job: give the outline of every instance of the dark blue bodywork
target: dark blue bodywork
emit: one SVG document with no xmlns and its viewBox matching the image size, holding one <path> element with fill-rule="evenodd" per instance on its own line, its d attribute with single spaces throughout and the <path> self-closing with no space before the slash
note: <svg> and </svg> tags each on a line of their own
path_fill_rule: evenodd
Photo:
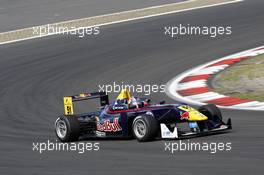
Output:
<svg viewBox="0 0 264 175">
<path fill-rule="evenodd" d="M 153 116 L 160 123 L 175 123 L 184 122 L 181 117 L 182 110 L 177 107 L 180 105 L 151 105 L 140 108 L 128 109 L 117 110 L 113 110 L 113 105 L 107 105 L 100 110 L 101 111 L 95 112 L 76 115 L 77 119 L 79 120 L 81 131 L 81 135 L 85 135 L 99 137 L 130 137 L 132 133 L 131 132 L 131 126 L 134 119 L 138 116 L 146 114 Z"/>
</svg>

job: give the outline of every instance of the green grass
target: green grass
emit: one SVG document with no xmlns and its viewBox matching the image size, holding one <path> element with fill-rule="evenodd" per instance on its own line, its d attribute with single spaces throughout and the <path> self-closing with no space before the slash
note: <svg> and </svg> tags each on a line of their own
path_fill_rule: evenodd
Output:
<svg viewBox="0 0 264 175">
<path fill-rule="evenodd" d="M 245 99 L 253 100 L 264 101 L 264 54 L 261 54 L 261 55 L 254 57 L 238 63 L 228 68 L 223 72 L 219 74 L 213 79 L 212 83 L 214 90 L 215 91 L 226 95 L 240 98 Z"/>
</svg>

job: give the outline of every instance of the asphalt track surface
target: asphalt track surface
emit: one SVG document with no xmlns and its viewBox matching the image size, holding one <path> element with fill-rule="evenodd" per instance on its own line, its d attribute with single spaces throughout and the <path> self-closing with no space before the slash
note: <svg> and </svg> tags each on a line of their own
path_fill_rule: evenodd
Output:
<svg viewBox="0 0 264 175">
<path fill-rule="evenodd" d="M 139 0 L 98 0 L 94 1 L 80 0 L 44 0 L 25 0 L 15 1 L 5 0 L 1 0 L 0 9 L 0 32 L 1 32 L 40 25 L 74 19 L 94 16 L 135 9 L 172 3 L 184 1 L 185 0 L 143 0 L 145 1 Z"/>
<path fill-rule="evenodd" d="M 241 3 L 203 9 L 174 14 L 102 27 L 100 36 L 81 38 L 70 36 L 55 36 L 9 44 L 0 46 L 0 98 L 0 141 L 0 174 L 183 174 L 263 174 L 264 143 L 263 130 L 264 119 L 263 112 L 255 112 L 223 110 L 224 118 L 232 117 L 234 129 L 231 133 L 192 139 L 191 142 L 232 142 L 232 150 L 228 152 L 218 152 L 214 154 L 200 151 L 178 151 L 173 154 L 164 151 L 164 141 L 157 141 L 145 143 L 139 143 L 135 140 L 100 140 L 100 151 L 81 154 L 74 152 L 57 151 L 40 154 L 32 149 L 32 142 L 47 142 L 47 140 L 56 141 L 53 129 L 53 124 L 58 114 L 63 113 L 62 102 L 62 96 L 97 89 L 98 84 L 111 84 L 115 81 L 133 84 L 161 84 L 165 83 L 178 74 L 192 67 L 229 54 L 263 45 L 264 18 L 263 9 L 264 2 L 260 0 L 254 0 Z M 186 36 L 175 39 L 168 38 L 164 34 L 163 27 L 167 25 L 176 25 L 181 24 L 203 25 L 230 25 L 234 28 L 231 36 L 224 36 L 214 39 L 207 36 Z M 168 102 L 174 102 L 164 94 L 151 94 L 154 100 L 164 99 Z M 93 103 L 82 108 L 95 106 Z"/>
</svg>

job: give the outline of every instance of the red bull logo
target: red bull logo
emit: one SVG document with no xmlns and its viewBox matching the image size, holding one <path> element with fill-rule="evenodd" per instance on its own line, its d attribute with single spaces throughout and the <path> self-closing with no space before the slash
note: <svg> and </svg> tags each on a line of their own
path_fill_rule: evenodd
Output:
<svg viewBox="0 0 264 175">
<path fill-rule="evenodd" d="M 181 120 L 185 120 L 184 119 L 188 120 L 189 118 L 189 112 L 183 112 L 185 113 L 181 113 Z"/>
<path fill-rule="evenodd" d="M 110 122 L 110 120 L 105 120 L 103 124 L 102 122 L 102 124 L 98 122 L 97 125 L 97 130 L 99 131 L 110 132 L 114 132 L 121 131 L 122 129 L 119 124 L 118 119 L 119 118 L 114 118 L 113 122 Z"/>
</svg>

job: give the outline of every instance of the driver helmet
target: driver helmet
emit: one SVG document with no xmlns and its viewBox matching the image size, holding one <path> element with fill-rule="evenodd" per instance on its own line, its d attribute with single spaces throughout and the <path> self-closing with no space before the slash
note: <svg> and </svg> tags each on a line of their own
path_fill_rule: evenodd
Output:
<svg viewBox="0 0 264 175">
<path fill-rule="evenodd" d="M 130 91 L 127 89 L 122 89 L 118 96 L 116 100 L 116 104 L 124 104 L 129 106 L 127 107 L 133 106 L 137 106 L 138 104 L 137 105 L 137 100 L 132 96 L 131 95 Z"/>
</svg>

